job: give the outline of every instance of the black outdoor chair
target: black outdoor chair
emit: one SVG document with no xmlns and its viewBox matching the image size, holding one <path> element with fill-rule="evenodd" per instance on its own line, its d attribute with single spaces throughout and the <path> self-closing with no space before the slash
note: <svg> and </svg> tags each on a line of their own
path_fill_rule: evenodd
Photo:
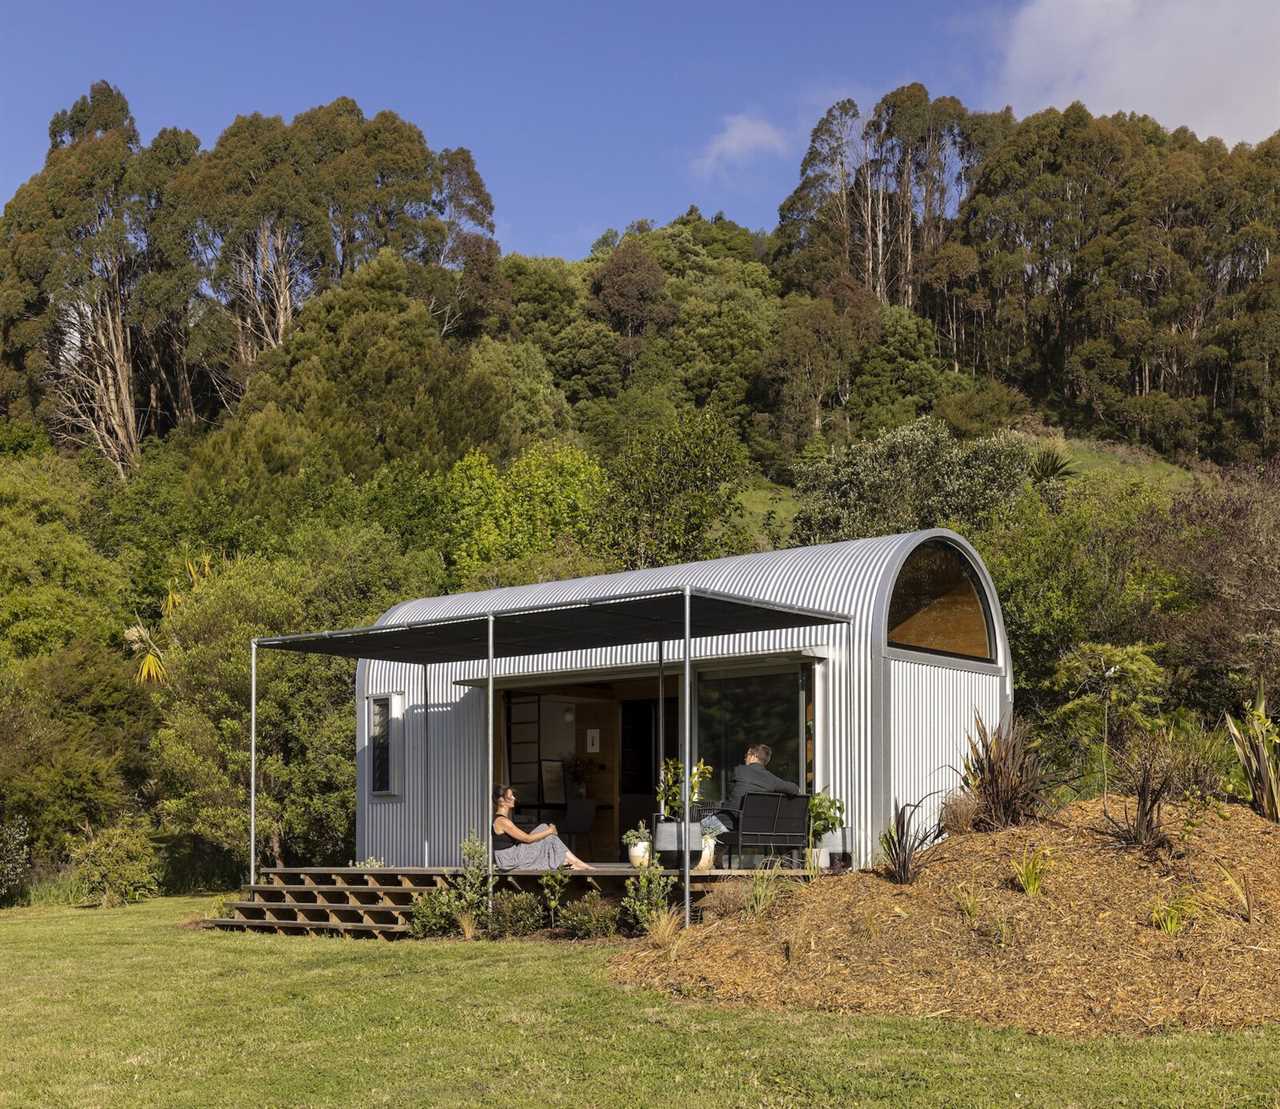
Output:
<svg viewBox="0 0 1280 1109">
<path fill-rule="evenodd" d="M 748 793 L 743 798 L 740 810 L 724 808 L 705 810 L 702 815 L 716 814 L 732 825 L 720 838 L 726 852 L 726 863 L 731 867 L 735 852 L 740 860 L 744 851 L 761 851 L 769 854 L 802 852 L 808 845 L 808 818 L 809 796 L 765 793 Z"/>
</svg>

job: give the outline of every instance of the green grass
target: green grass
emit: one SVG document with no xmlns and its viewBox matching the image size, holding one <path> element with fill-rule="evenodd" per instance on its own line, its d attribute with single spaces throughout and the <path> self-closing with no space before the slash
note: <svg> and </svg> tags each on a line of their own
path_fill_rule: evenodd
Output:
<svg viewBox="0 0 1280 1109">
<path fill-rule="evenodd" d="M 807 1013 L 775 1014 L 688 1003 L 610 985 L 604 969 L 611 948 L 539 942 L 380 942 L 212 933 L 180 928 L 180 921 L 210 902 L 176 897 L 113 911 L 51 908 L 0 910 L 0 1105 L 358 1105 L 395 1103 L 607 1106 L 804 1104 L 981 1105 L 1274 1105 L 1279 1031 L 1072 1042 L 939 1020 L 875 1019 Z"/>
<path fill-rule="evenodd" d="M 1192 471 L 1172 463 L 1145 449 L 1089 440 L 1066 439 L 1066 451 L 1077 474 L 1109 471 L 1125 477 L 1139 478 L 1175 490 L 1193 481 Z"/>
<path fill-rule="evenodd" d="M 771 510 L 774 514 L 775 522 L 785 530 L 789 529 L 799 507 L 794 489 L 760 478 L 740 494 L 739 501 L 743 509 L 743 523 L 753 537 L 763 537 L 766 516 Z"/>
</svg>

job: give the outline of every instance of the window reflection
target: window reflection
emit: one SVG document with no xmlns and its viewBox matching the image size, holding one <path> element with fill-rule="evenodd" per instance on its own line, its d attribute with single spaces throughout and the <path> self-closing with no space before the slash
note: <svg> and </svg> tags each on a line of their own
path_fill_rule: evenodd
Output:
<svg viewBox="0 0 1280 1109">
<path fill-rule="evenodd" d="M 908 557 L 896 581 L 890 604 L 888 623 L 889 645 L 993 662 L 994 654 L 990 625 L 980 582 L 968 561 L 956 548 L 942 540 L 930 540 L 920 546 Z"/>
<path fill-rule="evenodd" d="M 706 801 L 724 800 L 731 790 L 733 768 L 743 762 L 747 746 L 765 742 L 774 750 L 768 770 L 808 791 L 812 777 L 812 716 L 810 666 L 801 666 L 783 672 L 725 676 L 699 675 L 697 691 L 697 753 L 714 771 L 701 792 Z"/>
</svg>

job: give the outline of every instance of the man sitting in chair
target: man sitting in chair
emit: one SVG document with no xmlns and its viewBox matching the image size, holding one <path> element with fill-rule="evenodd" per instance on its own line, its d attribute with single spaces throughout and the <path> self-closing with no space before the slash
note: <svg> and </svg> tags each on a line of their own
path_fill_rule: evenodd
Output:
<svg viewBox="0 0 1280 1109">
<path fill-rule="evenodd" d="M 701 822 L 702 831 L 710 834 L 718 835 L 730 830 L 732 817 L 723 810 L 740 811 L 744 796 L 751 793 L 761 793 L 795 795 L 799 793 L 799 787 L 794 783 L 780 778 L 766 769 L 773 751 L 767 744 L 753 744 L 747 748 L 744 762 L 734 768 L 730 793 L 721 807 L 722 811 L 705 817 Z"/>
</svg>

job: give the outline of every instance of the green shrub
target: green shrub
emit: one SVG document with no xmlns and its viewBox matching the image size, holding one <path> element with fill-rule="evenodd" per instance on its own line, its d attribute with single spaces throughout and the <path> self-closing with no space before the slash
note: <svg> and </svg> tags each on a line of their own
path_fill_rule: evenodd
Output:
<svg viewBox="0 0 1280 1109">
<path fill-rule="evenodd" d="M 667 909 L 671 891 L 675 883 L 675 876 L 664 874 L 660 865 L 655 862 L 638 869 L 635 875 L 625 880 L 626 892 L 623 902 L 623 908 L 629 921 L 640 931 L 647 931 L 652 920 Z"/>
<path fill-rule="evenodd" d="M 517 937 L 530 935 L 540 930 L 545 922 L 541 899 L 535 893 L 520 891 L 502 891 L 494 895 L 488 930 L 495 937 Z"/>
<path fill-rule="evenodd" d="M 23 903 L 33 907 L 74 906 L 87 903 L 91 896 L 87 884 L 73 866 L 67 866 L 55 871 L 36 871 L 29 877 Z"/>
<path fill-rule="evenodd" d="M 444 887 L 427 890 L 415 900 L 410 920 L 411 934 L 417 939 L 453 935 L 461 932 L 458 920 L 459 900 L 455 889 Z"/>
<path fill-rule="evenodd" d="M 492 893 L 492 878 L 489 871 L 487 845 L 472 833 L 460 844 L 463 864 L 461 873 L 454 880 L 453 886 L 458 902 L 458 913 L 469 915 L 477 922 L 485 920 Z"/>
<path fill-rule="evenodd" d="M 90 832 L 71 846 L 69 854 L 77 875 L 85 882 L 90 899 L 104 907 L 112 907 L 142 900 L 157 894 L 160 860 L 151 838 L 151 829 L 142 817 L 128 817 L 95 834 Z"/>
<path fill-rule="evenodd" d="M 569 880 L 569 873 L 565 868 L 549 871 L 541 876 L 539 882 L 550 927 L 557 927 L 560 909 L 563 904 Z"/>
<path fill-rule="evenodd" d="M 29 873 L 30 851 L 30 840 L 27 824 L 20 816 L 0 825 L 0 905 L 15 897 L 25 884 Z"/>
<path fill-rule="evenodd" d="M 603 938 L 617 934 L 621 909 L 616 904 L 606 901 L 599 892 L 592 890 L 583 897 L 564 906 L 560 916 L 561 925 L 573 939 Z"/>
</svg>

